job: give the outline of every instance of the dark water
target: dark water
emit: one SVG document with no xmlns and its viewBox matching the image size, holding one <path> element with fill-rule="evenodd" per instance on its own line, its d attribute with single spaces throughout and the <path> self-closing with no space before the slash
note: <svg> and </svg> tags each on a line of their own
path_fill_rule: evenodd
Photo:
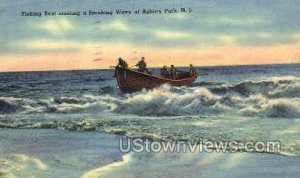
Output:
<svg viewBox="0 0 300 178">
<path fill-rule="evenodd" d="M 122 94 L 116 85 L 112 70 L 73 71 L 0 73 L 0 128 L 46 128 L 87 131 L 96 131 L 126 135 L 132 137 L 142 137 L 154 139 L 176 139 L 193 140 L 197 138 L 236 140 L 278 140 L 282 142 L 283 148 L 282 154 L 295 155 L 300 155 L 300 108 L 300 64 L 294 65 L 244 66 L 222 67 L 202 67 L 197 69 L 200 75 L 192 87 L 173 87 L 166 85 L 150 90 L 146 90 L 130 94 Z M 156 73 L 159 69 L 151 69 Z"/>
</svg>

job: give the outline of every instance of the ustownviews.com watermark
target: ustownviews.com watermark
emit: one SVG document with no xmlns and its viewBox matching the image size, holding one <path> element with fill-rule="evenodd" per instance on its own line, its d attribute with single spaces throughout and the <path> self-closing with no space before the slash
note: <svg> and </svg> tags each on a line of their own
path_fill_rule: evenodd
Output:
<svg viewBox="0 0 300 178">
<path fill-rule="evenodd" d="M 255 152 L 276 153 L 280 152 L 281 145 L 279 141 L 247 141 L 243 142 L 231 141 L 215 141 L 199 140 L 194 142 L 184 141 L 153 141 L 148 139 L 132 138 L 120 138 L 119 143 L 119 148 L 121 152 L 152 152 L 156 153 L 161 152 L 166 152 L 164 153 L 171 152 L 180 153 L 191 152 L 193 153 L 198 152 L 200 153 L 205 152 L 209 153 L 214 152 L 223 152 L 223 153 L 227 152 L 231 153 L 242 152 Z"/>
</svg>

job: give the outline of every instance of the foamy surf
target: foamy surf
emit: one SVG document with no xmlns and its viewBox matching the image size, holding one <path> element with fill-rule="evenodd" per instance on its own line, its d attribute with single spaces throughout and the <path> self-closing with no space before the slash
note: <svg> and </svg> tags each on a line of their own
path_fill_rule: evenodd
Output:
<svg viewBox="0 0 300 178">
<path fill-rule="evenodd" d="M 156 140 L 177 140 L 193 141 L 200 138 L 211 140 L 235 140 L 243 142 L 249 140 L 278 140 L 282 142 L 283 149 L 282 153 L 292 155 L 298 155 L 299 143 L 292 144 L 299 135 L 298 131 L 288 132 L 282 132 L 283 128 L 288 128 L 294 125 L 299 126 L 300 111 L 298 107 L 300 103 L 299 93 L 300 79 L 295 71 L 292 75 L 288 69 L 285 75 L 271 76 L 273 69 L 262 68 L 266 75 L 254 70 L 248 74 L 236 73 L 231 69 L 222 75 L 219 75 L 221 71 L 208 70 L 209 75 L 201 76 L 192 87 L 175 87 L 164 85 L 153 89 L 127 94 L 120 93 L 110 71 L 104 71 L 100 81 L 98 74 L 79 75 L 83 78 L 78 78 L 78 74 L 68 73 L 63 76 L 67 79 L 57 81 L 51 78 L 51 74 L 45 74 L 46 78 L 41 81 L 34 81 L 34 90 L 29 90 L 30 82 L 18 81 L 10 85 L 3 84 L 5 88 L 11 90 L 11 95 L 7 92 L 0 97 L 0 127 L 16 129 L 20 128 L 35 129 L 54 129 L 85 132 L 94 131 L 124 135 L 134 138 L 142 138 Z"/>
<path fill-rule="evenodd" d="M 260 116 L 269 117 L 291 117 L 295 118 L 300 117 L 300 111 L 297 106 L 300 104 L 299 96 L 300 94 L 299 89 L 300 83 L 298 78 L 285 77 L 280 79 L 278 78 L 267 81 L 258 81 L 254 82 L 250 81 L 233 85 L 217 85 L 205 87 L 173 87 L 166 85 L 150 90 L 143 91 L 125 95 L 114 95 L 108 94 L 96 96 L 97 95 L 82 95 L 78 97 L 74 97 L 62 96 L 54 98 L 37 99 L 8 97 L 0 97 L 0 111 L 4 114 L 9 114 L 20 113 L 24 114 L 41 113 L 79 113 L 88 112 L 97 113 L 106 112 L 124 114 L 133 114 L 147 116 L 165 116 L 188 115 L 230 115 L 238 113 L 240 115 L 256 117 Z"/>
</svg>

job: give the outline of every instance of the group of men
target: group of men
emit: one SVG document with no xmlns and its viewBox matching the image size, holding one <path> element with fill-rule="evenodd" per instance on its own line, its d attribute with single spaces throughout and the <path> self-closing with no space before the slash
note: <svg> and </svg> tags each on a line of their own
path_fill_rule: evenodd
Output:
<svg viewBox="0 0 300 178">
<path fill-rule="evenodd" d="M 169 71 L 166 66 L 162 66 L 164 67 L 160 70 L 161 74 L 162 77 L 167 78 L 178 79 L 178 71 L 172 64 Z M 145 73 L 143 72 L 149 73 L 149 70 L 147 69 L 147 65 L 145 61 L 145 57 L 142 57 L 140 61 L 134 66 L 136 66 L 138 67 L 137 71 Z M 118 60 L 119 61 L 117 66 L 115 67 L 128 68 L 128 66 L 127 62 L 120 57 Z M 190 64 L 189 73 L 190 76 L 192 76 L 196 75 L 196 71 L 192 64 Z"/>
<path fill-rule="evenodd" d="M 175 65 L 171 65 L 169 72 L 166 66 L 163 66 L 162 70 L 161 68 L 161 76 L 165 78 L 169 78 L 169 77 L 173 79 L 178 79 L 177 70 L 174 66 Z"/>
<path fill-rule="evenodd" d="M 163 68 L 161 70 L 161 76 L 167 78 L 178 79 L 178 72 L 176 68 L 175 69 L 174 65 L 171 65 L 169 70 L 168 71 L 167 66 L 163 66 Z M 192 64 L 190 64 L 189 72 L 189 76 L 193 76 L 196 75 L 196 71 Z"/>
<path fill-rule="evenodd" d="M 140 72 L 147 72 L 147 73 L 149 72 L 147 68 L 147 65 L 145 61 L 145 57 L 142 57 L 140 61 L 134 66 L 137 66 L 138 67 L 137 71 Z M 116 67 L 127 68 L 128 68 L 128 66 L 127 62 L 120 57 L 118 59 L 118 63 Z"/>
</svg>

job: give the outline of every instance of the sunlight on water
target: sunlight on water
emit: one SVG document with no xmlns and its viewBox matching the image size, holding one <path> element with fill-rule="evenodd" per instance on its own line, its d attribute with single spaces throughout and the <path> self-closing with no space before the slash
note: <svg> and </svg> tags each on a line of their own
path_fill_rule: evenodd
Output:
<svg viewBox="0 0 300 178">
<path fill-rule="evenodd" d="M 243 154 L 239 153 L 240 154 L 231 154 L 229 157 L 224 163 L 221 167 L 223 169 L 232 169 L 239 165 L 240 164 L 246 159 L 248 155 L 247 154 Z"/>
<path fill-rule="evenodd" d="M 25 176 L 29 177 L 33 177 L 39 174 L 44 173 L 42 172 L 48 169 L 48 167 L 45 163 L 38 159 L 24 154 L 12 154 L 7 159 L 3 161 L 4 165 L 1 171 L 3 175 L 7 178 L 18 177 L 22 176 L 25 177 Z"/>
<path fill-rule="evenodd" d="M 203 159 L 198 162 L 198 165 L 201 166 L 207 166 L 211 164 L 213 164 L 217 161 L 223 156 L 224 156 L 223 154 L 219 153 L 213 153 L 205 155 Z"/>
<path fill-rule="evenodd" d="M 82 178 L 97 178 L 103 175 L 104 174 L 106 173 L 104 172 L 112 171 L 112 170 L 125 165 L 131 160 L 131 154 L 127 154 L 123 156 L 121 161 L 112 163 L 102 167 L 94 169 L 90 171 L 89 171 L 82 176 Z"/>
</svg>

